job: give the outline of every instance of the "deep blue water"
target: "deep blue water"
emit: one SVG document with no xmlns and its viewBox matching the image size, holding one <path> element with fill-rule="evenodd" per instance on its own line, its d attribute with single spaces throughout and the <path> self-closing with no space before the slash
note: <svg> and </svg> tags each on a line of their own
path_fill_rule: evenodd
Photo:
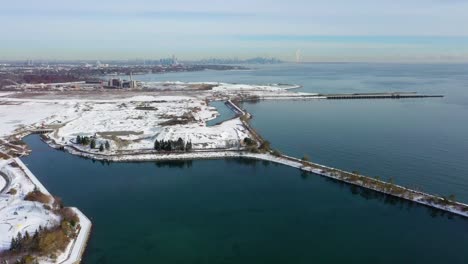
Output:
<svg viewBox="0 0 468 264">
<path fill-rule="evenodd" d="M 81 158 L 50 148 L 35 135 L 25 139 L 33 151 L 31 155 L 22 159 L 51 193 L 62 197 L 66 204 L 79 207 L 93 222 L 93 231 L 83 263 L 312 263 L 465 263 L 468 258 L 468 220 L 400 200 L 387 197 L 310 174 L 303 174 L 299 170 L 266 162 L 242 160 L 200 160 L 188 162 L 154 163 L 103 163 Z"/>
</svg>

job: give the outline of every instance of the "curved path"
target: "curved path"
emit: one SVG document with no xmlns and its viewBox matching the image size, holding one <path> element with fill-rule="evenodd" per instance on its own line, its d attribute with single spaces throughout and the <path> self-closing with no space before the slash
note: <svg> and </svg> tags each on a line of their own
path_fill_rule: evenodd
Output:
<svg viewBox="0 0 468 264">
<path fill-rule="evenodd" d="M 1 191 L 0 189 L 0 194 L 6 193 L 4 192 L 9 188 L 11 181 L 9 177 L 5 174 L 1 172 L 0 171 L 0 176 L 4 179 L 4 183 L 3 182 L 0 184 L 5 184 L 2 186 L 0 185 Z"/>
</svg>

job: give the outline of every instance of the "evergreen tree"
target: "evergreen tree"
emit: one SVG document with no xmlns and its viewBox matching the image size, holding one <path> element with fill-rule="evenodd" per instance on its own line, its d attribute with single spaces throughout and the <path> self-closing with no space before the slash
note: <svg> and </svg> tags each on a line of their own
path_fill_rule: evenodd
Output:
<svg viewBox="0 0 468 264">
<path fill-rule="evenodd" d="M 178 150 L 184 150 L 184 145 L 185 145 L 183 140 L 182 138 L 178 138 L 177 142 L 176 143 L 175 149 Z"/>
<path fill-rule="evenodd" d="M 78 144 L 82 144 L 82 140 L 81 136 L 77 135 L 76 139 L 76 143 Z"/>
<path fill-rule="evenodd" d="M 190 140 L 187 144 L 186 149 L 188 151 L 190 151 L 192 148 L 192 143 Z"/>
<path fill-rule="evenodd" d="M 92 139 L 90 143 L 90 148 L 93 149 L 96 147 L 96 143 L 95 139 Z"/>
<path fill-rule="evenodd" d="M 17 243 L 15 237 L 12 237 L 10 248 L 10 250 L 15 250 L 17 246 Z"/>
<path fill-rule="evenodd" d="M 103 144 L 100 144 L 99 150 L 100 152 L 104 151 L 104 147 Z"/>
<path fill-rule="evenodd" d="M 106 140 L 105 145 L 106 150 L 109 150 L 110 149 L 110 145 L 108 140 Z"/>
<path fill-rule="evenodd" d="M 160 151 L 187 151 L 192 149 L 192 143 L 188 141 L 187 145 L 184 140 L 182 138 L 178 138 L 177 142 L 172 140 L 164 141 L 165 140 L 158 141 L 160 140 L 155 140 L 154 145 L 154 149 Z"/>
<path fill-rule="evenodd" d="M 260 149 L 266 151 L 268 151 L 270 148 L 270 142 L 265 140 L 265 141 L 262 142 L 260 146 Z"/>
<path fill-rule="evenodd" d="M 16 248 L 14 249 L 21 249 L 21 243 L 23 238 L 20 232 L 18 232 L 16 239 Z"/>
<path fill-rule="evenodd" d="M 154 149 L 157 150 L 161 150 L 161 144 L 157 139 L 154 144 Z"/>
<path fill-rule="evenodd" d="M 80 143 L 83 145 L 87 145 L 88 141 L 88 137 L 84 136 L 82 136 L 81 139 Z"/>
</svg>

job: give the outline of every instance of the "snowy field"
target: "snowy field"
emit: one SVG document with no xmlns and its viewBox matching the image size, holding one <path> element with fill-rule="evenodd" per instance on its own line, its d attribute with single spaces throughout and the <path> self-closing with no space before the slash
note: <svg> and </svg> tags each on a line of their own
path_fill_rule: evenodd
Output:
<svg viewBox="0 0 468 264">
<path fill-rule="evenodd" d="M 238 149 L 240 146 L 240 142 L 246 137 L 250 137 L 249 133 L 238 118 L 226 121 L 218 125 L 210 127 L 202 126 L 197 127 L 191 126 L 164 127 L 156 136 L 157 140 L 176 140 L 181 137 L 185 142 L 192 142 L 194 150 L 211 149 Z"/>
<path fill-rule="evenodd" d="M 26 194 L 36 189 L 40 190 L 43 193 L 49 195 L 49 192 L 45 188 L 21 161 L 17 159 L 0 160 L 0 173 L 6 176 L 10 184 L 4 192 L 0 194 L 0 251 L 7 250 L 10 248 L 12 238 L 17 236 L 18 232 L 24 236 L 27 231 L 32 236 L 41 225 L 44 228 L 51 228 L 60 225 L 61 217 L 49 209 L 44 207 L 42 203 L 24 200 Z M 55 261 L 46 257 L 41 257 L 38 263 L 78 263 L 81 259 L 81 255 L 84 249 L 91 230 L 91 221 L 81 212 L 76 208 L 70 208 L 76 213 L 79 218 L 80 228 L 76 238 L 69 244 L 64 252 L 59 253 Z M 48 205 L 51 206 L 53 202 L 52 199 Z M 16 193 L 10 191 L 14 189 Z"/>
<path fill-rule="evenodd" d="M 65 102 L 36 102 L 32 101 L 18 102 L 2 102 L 0 98 L 0 138 L 14 133 L 16 129 L 41 122 L 52 116 L 72 110 L 72 104 Z"/>
<path fill-rule="evenodd" d="M 17 93 L 15 92 L 0 92 L 0 97 L 10 95 Z"/>
<path fill-rule="evenodd" d="M 90 102 L 82 103 L 75 107 L 75 112 L 80 114 L 75 118 L 67 121 L 70 117 L 54 120 L 63 125 L 50 135 L 57 143 L 67 145 L 76 143 L 76 136 L 82 136 L 95 137 L 97 143 L 95 151 L 102 144 L 108 141 L 111 146 L 110 151 L 153 149 L 155 140 L 171 140 L 176 141 L 180 138 L 186 142 L 191 142 L 194 150 L 199 149 L 240 147 L 240 140 L 249 135 L 239 120 L 231 120 L 216 126 L 206 127 L 206 121 L 216 118 L 219 114 L 214 107 L 207 105 L 206 101 L 192 97 L 163 97 L 159 96 L 145 101 Z M 80 149 L 85 147 L 77 145 Z M 149 99 L 147 95 L 144 99 Z"/>
<path fill-rule="evenodd" d="M 294 92 L 289 90 L 300 88 L 300 86 L 294 85 L 277 84 L 263 85 L 240 84 L 236 84 L 216 82 L 195 82 L 187 83 L 174 81 L 176 82 L 149 82 L 143 83 L 143 89 L 164 91 L 171 90 L 193 91 L 197 91 L 212 97 L 223 98 L 229 98 L 241 96 L 248 97 L 254 96 L 263 99 L 273 99 L 306 97 L 313 98 L 319 94 L 313 93 L 308 93 Z"/>
<path fill-rule="evenodd" d="M 115 154 L 121 151 L 153 150 L 155 140 L 176 141 L 180 138 L 186 144 L 191 143 L 193 150 L 232 149 L 239 149 L 243 147 L 243 139 L 251 136 L 242 124 L 239 118 L 227 121 L 215 126 L 207 126 L 206 122 L 216 118 L 219 114 L 215 108 L 208 105 L 208 100 L 226 100 L 236 98 L 296 98 L 306 96 L 312 99 L 316 94 L 297 93 L 290 90 L 299 87 L 292 85 L 259 85 L 216 83 L 151 82 L 144 84 L 144 89 L 140 91 L 128 91 L 124 90 L 114 91 L 107 90 L 90 93 L 71 92 L 61 93 L 56 92 L 35 94 L 34 93 L 24 94 L 18 93 L 0 98 L 0 138 L 16 133 L 33 129 L 46 128 L 55 130 L 48 135 L 59 145 L 73 146 L 84 151 L 98 152 L 101 144 L 109 143 L 110 147 L 103 151 L 109 154 Z M 76 140 L 77 136 L 93 137 L 97 143 L 95 148 L 78 144 Z"/>
<path fill-rule="evenodd" d="M 6 187 L 7 182 L 6 181 L 3 177 L 0 177 L 0 190 L 1 190 Z"/>
<path fill-rule="evenodd" d="M 52 227 L 59 224 L 60 218 L 49 210 L 44 208 L 43 204 L 37 202 L 27 201 L 23 200 L 27 193 L 33 191 L 36 186 L 19 167 L 9 165 L 14 161 L 12 160 L 0 160 L 0 172 L 7 176 L 11 184 L 4 193 L 0 194 L 0 250 L 5 250 L 10 248 L 11 239 L 19 233 L 24 234 L 27 232 L 32 235 L 40 226 L 45 227 Z M 14 194 L 5 193 L 13 189 L 17 192 Z"/>
</svg>

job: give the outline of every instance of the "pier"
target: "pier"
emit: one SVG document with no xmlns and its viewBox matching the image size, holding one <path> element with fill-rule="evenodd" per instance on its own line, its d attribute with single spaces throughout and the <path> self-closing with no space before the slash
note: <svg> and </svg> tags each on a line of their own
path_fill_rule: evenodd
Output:
<svg viewBox="0 0 468 264">
<path fill-rule="evenodd" d="M 364 93 L 342 94 L 319 94 L 320 97 L 327 99 L 334 100 L 357 99 L 398 99 L 421 98 L 438 98 L 445 97 L 442 95 L 435 95 L 419 94 L 415 92 L 395 92 L 391 93 Z"/>
<path fill-rule="evenodd" d="M 285 155 L 274 156 L 268 153 L 265 157 L 259 159 L 267 160 L 289 166 L 295 167 L 301 170 L 350 184 L 403 199 L 423 205 L 445 211 L 468 218 L 468 205 L 466 204 L 450 200 L 446 198 L 411 189 L 398 185 L 362 175 L 323 165 L 309 161 L 302 160 Z"/>
<path fill-rule="evenodd" d="M 240 107 L 235 104 L 230 100 L 226 101 L 225 103 L 228 107 L 229 108 L 237 115 L 244 115 L 246 114 Z"/>
<path fill-rule="evenodd" d="M 46 134 L 54 131 L 54 129 L 51 129 L 45 128 L 43 129 L 35 129 L 31 130 L 31 133 L 34 134 Z"/>
</svg>

